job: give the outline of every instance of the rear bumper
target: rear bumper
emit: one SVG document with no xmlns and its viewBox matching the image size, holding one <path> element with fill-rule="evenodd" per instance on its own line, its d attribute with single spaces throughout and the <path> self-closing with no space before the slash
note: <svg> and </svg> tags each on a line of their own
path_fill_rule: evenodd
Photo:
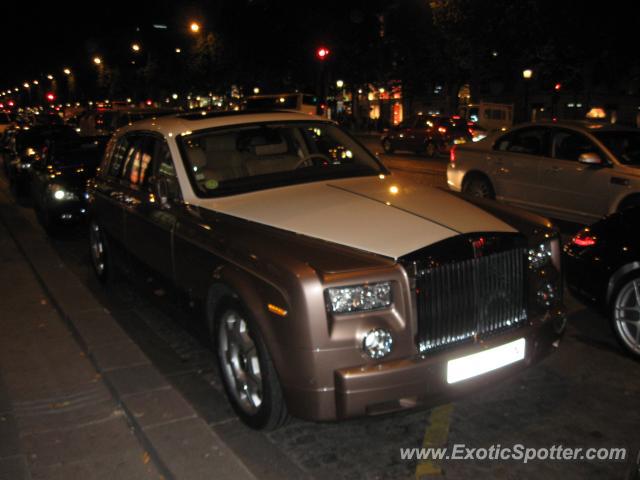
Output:
<svg viewBox="0 0 640 480">
<path fill-rule="evenodd" d="M 296 398 L 304 408 L 290 409 L 296 415 L 315 420 L 331 420 L 381 414 L 418 407 L 427 407 L 443 403 L 487 385 L 498 382 L 502 379 L 535 363 L 552 351 L 563 332 L 566 320 L 565 311 L 561 309 L 547 314 L 545 319 L 515 330 L 496 335 L 478 343 L 462 345 L 431 354 L 385 362 L 374 365 L 341 369 L 334 372 L 335 388 L 311 392 L 296 392 Z M 451 360 L 505 344 L 520 338 L 526 338 L 525 359 L 477 377 L 451 384 L 447 384 L 447 364 Z"/>
</svg>

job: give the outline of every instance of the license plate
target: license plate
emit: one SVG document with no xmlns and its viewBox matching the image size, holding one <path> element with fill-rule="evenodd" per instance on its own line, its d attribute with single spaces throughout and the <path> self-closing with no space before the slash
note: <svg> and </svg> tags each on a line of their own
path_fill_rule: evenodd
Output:
<svg viewBox="0 0 640 480">
<path fill-rule="evenodd" d="M 454 383 L 484 374 L 524 359 L 525 357 L 525 339 L 521 338 L 506 344 L 483 351 L 449 361 L 447 365 L 447 381 L 449 384 Z"/>
</svg>

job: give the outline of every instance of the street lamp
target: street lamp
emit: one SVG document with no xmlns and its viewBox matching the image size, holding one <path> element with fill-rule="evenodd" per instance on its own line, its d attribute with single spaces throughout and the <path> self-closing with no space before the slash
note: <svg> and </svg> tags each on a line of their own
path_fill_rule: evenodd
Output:
<svg viewBox="0 0 640 480">
<path fill-rule="evenodd" d="M 134 42 L 131 46 L 132 51 L 135 52 L 139 52 L 141 48 L 139 44 L 135 43 Z"/>
<path fill-rule="evenodd" d="M 256 95 L 260 93 L 260 89 L 258 87 L 254 87 L 253 89 L 253 93 Z"/>
<path fill-rule="evenodd" d="M 525 120 L 529 120 L 529 98 L 528 100 L 529 94 L 529 81 L 533 75 L 533 71 L 530 69 L 525 69 L 522 73 L 523 78 L 525 86 L 524 99 Z"/>
<path fill-rule="evenodd" d="M 47 78 L 48 80 L 52 80 L 54 79 L 53 75 L 49 74 L 48 73 Z"/>
<path fill-rule="evenodd" d="M 344 86 L 344 81 L 342 80 L 337 80 L 336 83 L 337 88 L 343 88 Z"/>
<path fill-rule="evenodd" d="M 68 68 L 64 68 L 63 72 L 65 75 L 69 75 L 71 74 L 71 70 Z"/>
<path fill-rule="evenodd" d="M 102 63 L 102 59 L 98 56 L 97 56 L 93 58 L 93 62 L 97 65 L 100 65 Z"/>
<path fill-rule="evenodd" d="M 197 22 L 193 21 L 195 22 L 191 22 L 190 27 L 189 27 L 192 33 L 197 33 L 199 32 L 201 27 L 200 26 Z"/>
<path fill-rule="evenodd" d="M 180 49 L 182 48 L 177 47 L 179 48 L 175 48 L 175 53 L 180 54 L 182 50 Z"/>
</svg>

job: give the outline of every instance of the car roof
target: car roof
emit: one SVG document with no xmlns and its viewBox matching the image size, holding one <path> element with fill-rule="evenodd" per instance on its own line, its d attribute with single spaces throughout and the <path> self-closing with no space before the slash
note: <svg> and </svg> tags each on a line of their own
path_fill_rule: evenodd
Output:
<svg viewBox="0 0 640 480">
<path fill-rule="evenodd" d="M 119 129 L 118 133 L 131 131 L 146 130 L 156 131 L 168 137 L 181 134 L 205 129 L 254 123 L 267 122 L 308 121 L 329 121 L 325 118 L 296 111 L 280 110 L 266 111 L 262 110 L 247 110 L 243 111 L 230 111 L 212 112 L 204 111 L 187 113 L 175 115 L 170 115 L 142 120 L 131 125 Z"/>
</svg>

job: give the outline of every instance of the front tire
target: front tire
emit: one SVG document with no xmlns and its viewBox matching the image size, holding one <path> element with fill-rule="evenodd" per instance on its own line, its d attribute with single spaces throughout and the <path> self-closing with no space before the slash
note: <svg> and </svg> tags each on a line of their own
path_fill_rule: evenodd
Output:
<svg viewBox="0 0 640 480">
<path fill-rule="evenodd" d="M 495 197 L 495 193 L 491 184 L 488 179 L 478 176 L 476 176 L 464 182 L 462 190 L 465 194 L 475 197 L 494 199 Z"/>
<path fill-rule="evenodd" d="M 255 323 L 242 303 L 237 300 L 227 300 L 218 308 L 214 320 L 214 340 L 219 368 L 227 396 L 235 412 L 244 423 L 253 429 L 264 430 L 274 430 L 285 423 L 288 416 L 278 377 L 265 344 Z"/>
<path fill-rule="evenodd" d="M 627 352 L 640 361 L 640 277 L 637 276 L 624 279 L 613 298 L 611 319 L 614 332 L 618 341 Z"/>
</svg>

